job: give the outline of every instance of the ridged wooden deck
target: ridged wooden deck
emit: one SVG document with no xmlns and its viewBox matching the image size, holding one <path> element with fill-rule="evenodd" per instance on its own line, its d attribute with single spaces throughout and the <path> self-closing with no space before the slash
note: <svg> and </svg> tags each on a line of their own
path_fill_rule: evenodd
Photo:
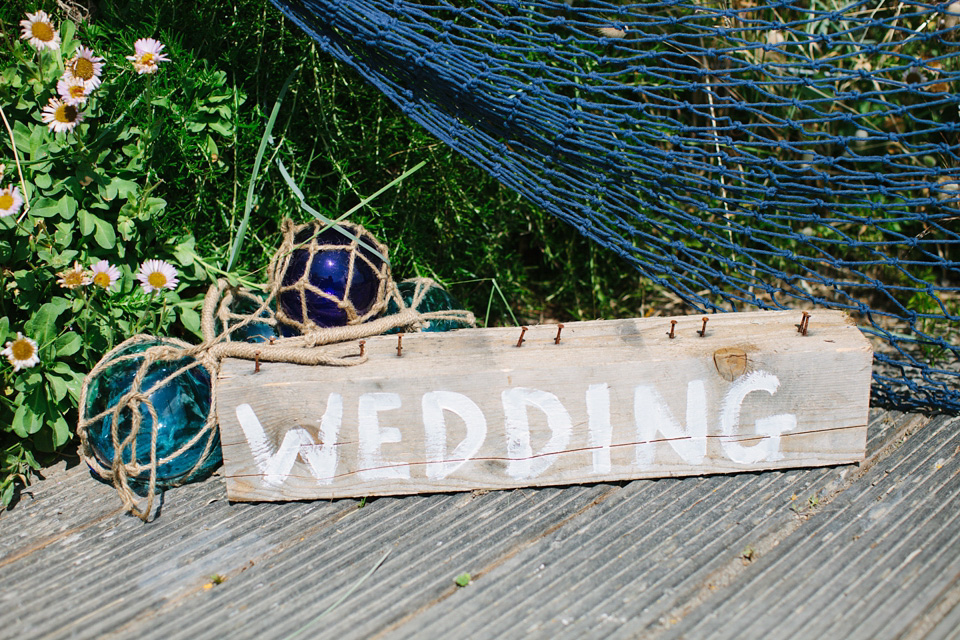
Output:
<svg viewBox="0 0 960 640">
<path fill-rule="evenodd" d="M 0 638 L 284 638 L 299 631 L 360 583 L 340 605 L 296 637 L 304 638 L 960 638 L 960 418 L 872 412 L 866 462 L 842 467 L 497 492 L 378 498 L 361 507 L 359 501 L 229 504 L 221 477 L 168 492 L 160 515 L 148 525 L 121 512 L 115 490 L 92 479 L 84 468 L 55 469 L 28 490 L 16 508 L 0 517 Z M 459 589 L 453 579 L 467 571 L 474 582 Z M 384 562 L 367 580 L 360 580 L 389 552 Z M 225 580 L 210 586 L 214 573 Z"/>
</svg>

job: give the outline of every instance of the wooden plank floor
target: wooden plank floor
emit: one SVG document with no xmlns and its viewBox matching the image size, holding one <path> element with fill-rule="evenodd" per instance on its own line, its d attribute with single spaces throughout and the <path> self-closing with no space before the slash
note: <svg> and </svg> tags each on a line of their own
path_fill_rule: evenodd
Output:
<svg viewBox="0 0 960 640">
<path fill-rule="evenodd" d="M 390 551 L 380 568 L 332 612 L 297 637 L 324 638 L 960 638 L 960 418 L 872 412 L 866 463 L 841 467 L 507 491 L 378 498 L 361 507 L 357 500 L 256 504 L 228 503 L 221 477 L 168 492 L 160 516 L 148 525 L 120 512 L 114 490 L 92 479 L 82 467 L 50 470 L 46 479 L 32 486 L 15 509 L 0 516 L 0 638 L 283 638 L 295 633 L 335 603 Z M 454 585 L 454 577 L 468 571 L 475 581 L 463 589 Z M 205 589 L 213 573 L 226 581 Z"/>
</svg>

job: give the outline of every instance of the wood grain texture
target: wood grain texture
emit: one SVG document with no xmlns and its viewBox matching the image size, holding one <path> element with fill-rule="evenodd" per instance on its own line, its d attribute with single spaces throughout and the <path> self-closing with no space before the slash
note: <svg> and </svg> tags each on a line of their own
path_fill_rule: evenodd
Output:
<svg viewBox="0 0 960 640">
<path fill-rule="evenodd" d="M 851 320 L 842 312 L 818 311 L 812 316 L 806 337 L 798 333 L 799 312 L 754 312 L 711 316 L 704 336 L 700 338 L 701 316 L 678 317 L 674 339 L 669 338 L 670 318 L 565 323 L 560 343 L 555 345 L 556 325 L 530 327 L 518 349 L 518 328 L 472 329 L 447 333 L 403 335 L 403 357 L 396 356 L 397 336 L 379 336 L 366 341 L 367 362 L 353 367 L 312 367 L 262 362 L 258 374 L 250 361 L 224 360 L 216 400 L 230 500 L 293 500 L 539 486 L 841 464 L 864 458 L 873 350 Z M 251 419 L 264 432 L 260 440 L 250 438 Z"/>
</svg>

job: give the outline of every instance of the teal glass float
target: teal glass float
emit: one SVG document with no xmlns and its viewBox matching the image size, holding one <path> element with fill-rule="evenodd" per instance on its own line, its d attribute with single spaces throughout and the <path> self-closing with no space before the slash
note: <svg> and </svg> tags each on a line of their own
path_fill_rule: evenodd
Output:
<svg viewBox="0 0 960 640">
<path fill-rule="evenodd" d="M 275 327 L 265 322 L 253 321 L 231 332 L 230 339 L 236 341 L 255 343 L 264 343 L 279 337 Z M 243 316 L 250 316 L 256 314 L 262 307 L 264 299 L 261 295 L 246 291 L 242 294 L 236 294 L 230 308 L 231 313 Z M 260 312 L 258 317 L 268 319 L 274 315 L 276 310 L 276 303 L 273 299 L 268 308 Z M 221 321 L 218 317 L 215 321 L 215 332 L 219 335 L 223 329 Z M 228 322 L 228 327 L 233 327 L 240 323 L 241 319 L 230 318 Z"/>
<path fill-rule="evenodd" d="M 422 285 L 428 287 L 415 310 L 423 313 L 441 311 L 459 310 L 463 308 L 459 302 L 447 291 L 435 283 L 429 282 Z M 430 320 L 423 325 L 422 332 L 444 332 L 471 326 L 465 322 L 452 320 Z M 397 283 L 397 288 L 404 302 L 408 307 L 412 305 L 417 287 L 417 281 L 409 280 Z M 399 307 L 392 297 L 388 302 L 387 315 L 392 315 L 399 312 Z M 400 333 L 400 328 L 394 328 L 384 333 L 390 334 Z"/>
<path fill-rule="evenodd" d="M 143 467 L 149 465 L 152 433 L 157 432 L 157 487 L 165 488 L 205 478 L 222 463 L 219 430 L 215 428 L 184 450 L 180 451 L 203 430 L 211 407 L 211 380 L 209 372 L 202 366 L 195 366 L 177 375 L 152 392 L 149 398 L 157 414 L 156 426 L 146 406 L 140 407 L 142 421 L 136 437 L 136 462 Z M 115 406 L 120 398 L 130 390 L 143 358 L 133 358 L 109 364 L 88 382 L 84 416 L 85 420 Z M 98 463 L 107 470 L 112 467 L 115 451 L 111 434 L 112 415 L 109 414 L 87 426 L 87 441 Z M 148 369 L 140 388 L 145 392 L 192 362 L 192 356 L 176 360 L 154 362 Z M 155 345 L 179 346 L 169 340 L 156 339 L 133 344 L 111 355 L 111 363 L 124 355 L 140 353 Z M 128 407 L 119 412 L 118 436 L 121 443 L 131 434 L 132 414 Z M 146 470 L 129 480 L 134 489 L 147 488 L 150 474 Z M 133 462 L 130 446 L 123 448 L 122 461 L 126 464 Z M 208 442 L 211 446 L 204 457 Z"/>
</svg>

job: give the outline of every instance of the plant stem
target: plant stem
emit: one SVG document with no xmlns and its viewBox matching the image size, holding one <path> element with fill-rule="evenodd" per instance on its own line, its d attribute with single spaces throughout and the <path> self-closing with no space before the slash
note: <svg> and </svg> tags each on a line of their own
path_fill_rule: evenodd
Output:
<svg viewBox="0 0 960 640">
<path fill-rule="evenodd" d="M 135 335 L 139 333 L 140 330 L 143 325 L 143 321 L 149 312 L 145 311 L 140 315 L 130 335 Z M 147 303 L 152 313 L 153 306 L 152 305 L 153 301 L 156 296 L 156 289 L 149 294 L 149 297 Z"/>
<path fill-rule="evenodd" d="M 160 314 L 159 315 L 154 333 L 159 335 L 162 324 L 164 320 L 167 306 L 167 297 L 168 296 L 164 295 Z"/>
</svg>

